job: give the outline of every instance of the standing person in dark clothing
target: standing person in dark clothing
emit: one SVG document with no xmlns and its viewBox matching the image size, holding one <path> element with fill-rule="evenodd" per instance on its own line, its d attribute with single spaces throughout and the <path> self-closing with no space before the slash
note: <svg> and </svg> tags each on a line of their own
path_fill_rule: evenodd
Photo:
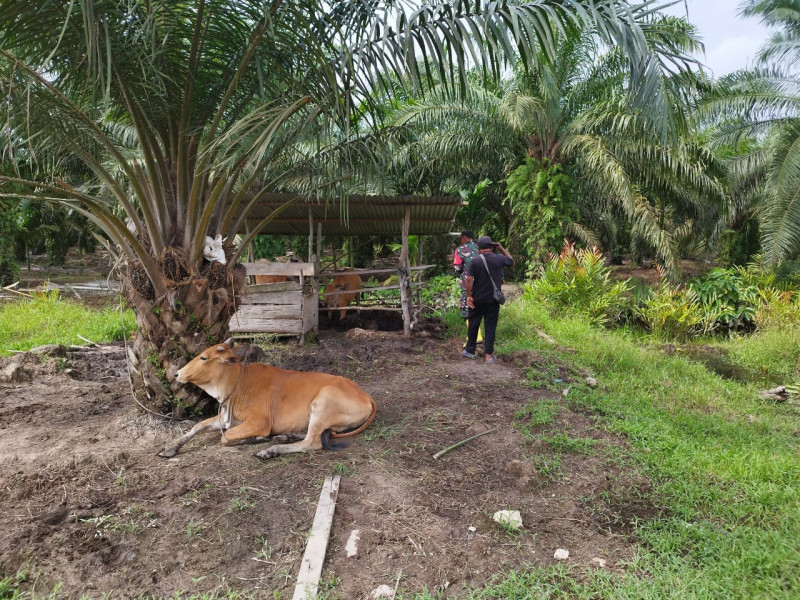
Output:
<svg viewBox="0 0 800 600">
<path fill-rule="evenodd" d="M 469 309 L 468 320 L 469 324 L 467 346 L 462 352 L 463 356 L 471 359 L 476 358 L 476 343 L 481 320 L 485 320 L 485 360 L 488 365 L 496 362 L 494 355 L 494 340 L 499 315 L 500 305 L 494 298 L 494 283 L 499 289 L 503 279 L 503 267 L 514 265 L 514 260 L 501 244 L 493 242 L 489 236 L 481 236 L 477 242 L 479 256 L 471 260 L 467 268 L 466 285 L 466 298 Z M 501 254 L 493 253 L 496 248 Z"/>
</svg>

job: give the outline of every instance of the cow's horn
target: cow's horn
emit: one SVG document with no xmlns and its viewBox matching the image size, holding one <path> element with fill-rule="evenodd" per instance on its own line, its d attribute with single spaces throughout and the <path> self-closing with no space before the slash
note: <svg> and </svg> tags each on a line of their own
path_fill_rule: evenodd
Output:
<svg viewBox="0 0 800 600">
<path fill-rule="evenodd" d="M 231 348 L 234 346 L 234 342 L 232 337 L 225 340 L 224 344 L 228 345 L 229 348 Z"/>
</svg>

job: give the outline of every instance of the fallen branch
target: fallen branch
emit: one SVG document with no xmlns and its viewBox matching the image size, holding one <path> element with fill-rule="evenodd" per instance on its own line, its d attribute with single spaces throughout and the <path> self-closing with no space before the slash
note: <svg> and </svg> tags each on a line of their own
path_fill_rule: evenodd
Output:
<svg viewBox="0 0 800 600">
<path fill-rule="evenodd" d="M 497 430 L 497 428 L 493 428 L 483 432 L 470 437 L 440 451 L 433 455 L 433 459 L 437 459 L 445 454 L 475 439 L 493 432 Z"/>
<path fill-rule="evenodd" d="M 96 347 L 100 345 L 87 338 L 79 334 L 76 334 L 78 338 L 91 345 Z"/>
<path fill-rule="evenodd" d="M 539 329 L 535 330 L 539 336 L 546 341 L 552 345 L 556 346 L 558 344 L 557 343 L 554 338 L 553 338 L 543 331 Z"/>
<path fill-rule="evenodd" d="M 2 289 L 9 292 L 23 296 L 29 298 L 33 299 L 33 296 L 29 294 L 13 289 L 13 288 L 19 285 L 19 281 L 7 286 L 3 287 Z"/>
</svg>

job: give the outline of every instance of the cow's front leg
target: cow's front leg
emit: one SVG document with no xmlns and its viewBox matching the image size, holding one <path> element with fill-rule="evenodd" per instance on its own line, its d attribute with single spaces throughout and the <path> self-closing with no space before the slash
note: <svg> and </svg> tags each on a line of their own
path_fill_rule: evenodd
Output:
<svg viewBox="0 0 800 600">
<path fill-rule="evenodd" d="M 198 434 L 207 431 L 218 431 L 222 429 L 223 421 L 217 416 L 206 419 L 196 424 L 186 433 L 179 437 L 175 442 L 170 445 L 165 446 L 165 448 L 158 452 L 158 456 L 164 458 L 170 458 L 176 455 L 182 446 Z"/>
</svg>

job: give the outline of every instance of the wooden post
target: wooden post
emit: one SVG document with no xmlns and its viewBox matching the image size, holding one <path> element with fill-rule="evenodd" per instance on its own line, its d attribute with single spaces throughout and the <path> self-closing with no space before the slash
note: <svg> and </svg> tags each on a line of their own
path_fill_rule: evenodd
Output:
<svg viewBox="0 0 800 600">
<path fill-rule="evenodd" d="M 317 243 L 316 247 L 317 251 L 315 264 L 316 270 L 317 275 L 321 272 L 321 263 L 322 241 L 322 223 L 317 223 Z"/>
<path fill-rule="evenodd" d="M 340 475 L 333 475 L 325 479 L 304 555 L 302 560 L 294 593 L 292 600 L 312 600 L 317 598 L 317 591 L 324 561 L 336 504 L 340 480 Z"/>
<path fill-rule="evenodd" d="M 418 261 L 417 266 L 420 267 L 424 265 L 423 258 L 423 237 L 421 234 L 417 236 L 418 250 Z M 422 287 L 421 285 L 417 288 L 416 297 L 417 310 L 421 312 L 422 306 L 421 291 Z M 421 283 L 423 276 L 423 270 L 419 270 L 417 273 L 417 281 Z"/>
<path fill-rule="evenodd" d="M 244 255 L 244 262 L 254 262 L 254 251 L 253 242 L 251 241 L 247 246 Z M 249 226 L 245 219 L 245 240 L 249 237 L 250 233 Z"/>
<path fill-rule="evenodd" d="M 349 267 L 354 268 L 355 266 L 354 262 L 353 241 L 353 236 L 348 236 L 348 261 Z"/>
<path fill-rule="evenodd" d="M 312 208 L 310 205 L 308 208 L 309 229 L 308 242 L 308 258 L 307 262 L 311 263 L 313 258 L 313 244 L 314 232 L 313 215 Z"/>
<path fill-rule="evenodd" d="M 402 247 L 399 262 L 398 272 L 404 328 L 404 336 L 410 336 L 412 327 L 412 316 L 411 305 L 412 301 L 410 279 L 409 248 L 410 206 L 406 206 L 404 217 L 402 224 Z"/>
</svg>

